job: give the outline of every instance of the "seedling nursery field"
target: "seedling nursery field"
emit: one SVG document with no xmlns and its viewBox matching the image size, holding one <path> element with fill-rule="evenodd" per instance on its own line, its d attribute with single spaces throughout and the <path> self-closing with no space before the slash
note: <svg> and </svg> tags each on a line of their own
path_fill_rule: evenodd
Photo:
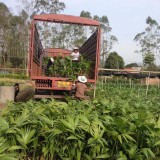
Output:
<svg viewBox="0 0 160 160">
<path fill-rule="evenodd" d="M 7 160 L 39 160 L 94 160 L 98 159 L 115 160 L 156 160 L 160 159 L 160 94 L 157 86 L 149 86 L 148 88 L 137 83 L 131 85 L 122 81 L 110 82 L 104 83 L 98 82 L 96 90 L 96 98 L 89 101 L 79 101 L 73 100 L 69 97 L 66 98 L 66 102 L 43 99 L 39 101 L 29 101 L 26 103 L 8 103 L 7 107 L 1 111 L 0 120 L 0 159 Z"/>
</svg>

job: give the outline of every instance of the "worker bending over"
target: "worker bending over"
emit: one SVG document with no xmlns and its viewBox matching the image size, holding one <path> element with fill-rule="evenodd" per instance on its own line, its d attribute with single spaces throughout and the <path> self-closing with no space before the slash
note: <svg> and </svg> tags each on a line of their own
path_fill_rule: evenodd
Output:
<svg viewBox="0 0 160 160">
<path fill-rule="evenodd" d="M 75 90 L 75 98 L 79 100 L 86 100 L 90 99 L 90 97 L 85 95 L 86 92 L 92 90 L 90 89 L 94 89 L 92 88 L 94 87 L 88 88 L 86 84 L 87 80 L 88 79 L 84 76 L 78 76 L 78 81 L 75 85 L 75 83 L 73 83 L 72 88 L 72 90 Z"/>
<path fill-rule="evenodd" d="M 27 88 L 23 90 L 20 90 L 19 84 L 17 83 L 16 82 L 14 86 L 15 88 L 15 94 L 14 101 L 17 102 L 25 102 L 31 99 L 33 99 L 34 95 L 34 89 L 32 88 Z"/>
</svg>

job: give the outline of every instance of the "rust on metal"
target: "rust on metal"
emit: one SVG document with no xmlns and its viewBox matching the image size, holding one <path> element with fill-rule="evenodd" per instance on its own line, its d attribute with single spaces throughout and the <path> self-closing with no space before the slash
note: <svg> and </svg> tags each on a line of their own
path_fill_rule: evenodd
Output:
<svg viewBox="0 0 160 160">
<path fill-rule="evenodd" d="M 76 16 L 69 15 L 55 14 L 43 14 L 39 15 L 35 15 L 33 18 L 34 20 L 39 21 L 44 21 L 49 22 L 60 23 L 75 24 L 87 25 L 92 26 L 98 26 L 101 24 L 98 21 L 87 18 Z"/>
<path fill-rule="evenodd" d="M 63 53 L 70 54 L 71 52 L 71 50 L 59 48 L 46 48 L 45 50 L 44 48 L 44 52 L 58 53 Z"/>
<path fill-rule="evenodd" d="M 53 57 L 62 56 L 63 57 L 70 56 L 72 51 L 67 49 L 55 48 L 46 48 L 48 49 L 44 49 L 44 57 Z"/>
</svg>

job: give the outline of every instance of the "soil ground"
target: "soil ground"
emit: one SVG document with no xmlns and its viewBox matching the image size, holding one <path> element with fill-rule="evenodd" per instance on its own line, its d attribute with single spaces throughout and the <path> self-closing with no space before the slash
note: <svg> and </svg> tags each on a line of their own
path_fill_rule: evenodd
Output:
<svg viewBox="0 0 160 160">
<path fill-rule="evenodd" d="M 5 108 L 5 104 L 0 102 L 0 111 L 4 109 Z"/>
</svg>

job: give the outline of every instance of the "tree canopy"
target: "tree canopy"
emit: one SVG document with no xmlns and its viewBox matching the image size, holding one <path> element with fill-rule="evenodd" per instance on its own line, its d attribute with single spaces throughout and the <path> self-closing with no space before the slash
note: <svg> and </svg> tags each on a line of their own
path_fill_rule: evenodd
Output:
<svg viewBox="0 0 160 160">
<path fill-rule="evenodd" d="M 58 0 L 51 1 L 45 0 L 19 0 L 20 4 L 19 9 L 19 15 L 15 15 L 9 11 L 9 9 L 4 3 L 0 2 L 0 28 L 1 32 L 0 37 L 0 46 L 1 66 L 14 67 L 22 67 L 26 66 L 27 62 L 28 49 L 29 45 L 29 41 L 30 25 L 33 15 L 38 14 L 50 14 L 52 13 L 57 14 L 62 12 L 66 8 L 65 3 Z M 88 37 L 87 36 L 91 35 L 96 29 L 96 27 L 89 27 L 87 28 L 83 26 L 70 25 L 64 24 L 51 24 L 45 22 L 41 22 L 36 26 L 40 32 L 40 37 L 43 41 L 42 42 L 44 48 L 50 47 L 71 49 L 75 46 L 81 46 L 85 42 Z M 109 52 L 117 41 L 117 38 L 110 33 L 112 29 L 109 23 L 109 18 L 105 15 L 100 17 L 97 15 L 91 15 L 91 13 L 87 11 L 81 11 L 80 16 L 83 17 L 89 18 L 100 21 L 102 30 L 101 43 L 101 61 L 103 67 Z M 17 63 L 14 62 L 17 61 Z"/>
<path fill-rule="evenodd" d="M 132 63 L 128 64 L 124 67 L 129 68 L 134 67 L 138 67 L 138 64 L 136 63 Z"/>
<path fill-rule="evenodd" d="M 80 16 L 88 18 L 91 18 L 100 22 L 101 26 L 101 53 L 100 57 L 101 61 L 101 66 L 103 66 L 104 67 L 106 59 L 109 54 L 109 53 L 113 47 L 113 46 L 117 41 L 118 43 L 118 41 L 117 37 L 111 34 L 112 29 L 109 23 L 109 20 L 107 16 L 105 15 L 104 15 L 101 17 L 97 16 L 99 15 L 94 15 L 92 16 L 90 12 L 86 11 L 83 10 L 80 15 Z M 91 32 L 93 31 L 91 26 Z"/>
<path fill-rule="evenodd" d="M 150 17 L 147 17 L 146 22 L 147 26 L 143 32 L 139 33 L 135 36 L 134 41 L 136 42 L 140 49 L 135 52 L 143 54 L 142 55 L 144 64 L 146 64 L 146 59 L 148 59 L 148 55 L 152 60 L 151 59 L 152 63 L 158 56 L 159 54 L 160 56 L 160 26 L 155 20 Z"/>
<path fill-rule="evenodd" d="M 105 68 L 112 69 L 120 69 L 124 68 L 124 62 L 123 58 L 119 55 L 118 54 L 117 52 L 111 52 L 108 57 L 106 61 Z"/>
</svg>

